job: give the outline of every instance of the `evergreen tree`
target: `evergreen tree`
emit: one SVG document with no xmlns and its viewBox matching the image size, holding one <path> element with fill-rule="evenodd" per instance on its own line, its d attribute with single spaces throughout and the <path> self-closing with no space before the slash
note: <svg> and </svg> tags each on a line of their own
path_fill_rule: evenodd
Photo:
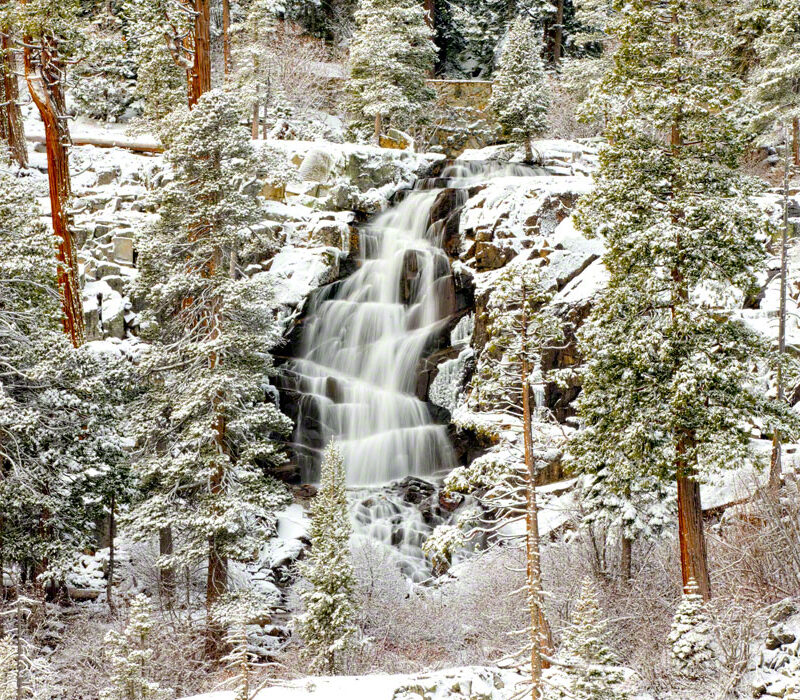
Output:
<svg viewBox="0 0 800 700">
<path fill-rule="evenodd" d="M 756 125 L 763 128 L 767 126 L 774 128 L 781 123 L 792 126 L 792 148 L 794 165 L 800 165 L 800 0 L 777 0 L 777 6 L 761 12 L 767 15 L 767 23 L 762 35 L 754 44 L 759 57 L 759 67 L 753 72 L 751 94 L 758 109 Z"/>
<path fill-rule="evenodd" d="M 703 598 L 699 593 L 697 584 L 692 579 L 686 588 L 674 617 L 668 639 L 672 648 L 671 653 L 673 661 L 681 674 L 691 678 L 699 678 L 708 673 L 715 656 L 712 644 L 711 623 Z"/>
<path fill-rule="evenodd" d="M 51 237 L 39 222 L 39 214 L 30 180 L 17 178 L 0 165 L 0 259 L 0 444 L 3 448 L 0 463 L 0 556 L 5 564 L 14 562 L 41 584 L 54 585 L 60 582 L 73 554 L 89 544 L 103 502 L 98 482 L 124 472 L 126 457 L 120 430 L 129 379 L 126 366 L 110 357 L 95 355 L 87 348 L 75 349 L 60 329 L 61 314 L 56 279 L 56 260 Z"/>
<path fill-rule="evenodd" d="M 530 140 L 545 131 L 549 98 L 540 46 L 531 38 L 536 35 L 533 25 L 527 18 L 520 16 L 511 25 L 493 85 L 490 106 L 507 135 L 513 140 L 524 144 L 526 162 L 531 162 L 533 158 Z"/>
<path fill-rule="evenodd" d="M 585 425 L 570 447 L 580 472 L 612 471 L 618 481 L 652 478 L 677 481 L 683 579 L 695 578 L 704 597 L 710 594 L 698 481 L 720 470 L 742 466 L 749 457 L 749 422 L 762 419 L 792 429 L 796 422 L 790 414 L 755 388 L 753 364 L 770 356 L 766 342 L 735 317 L 735 300 L 754 287 L 756 272 L 765 259 L 765 221 L 751 196 L 752 185 L 732 169 L 747 137 L 736 112 L 740 91 L 716 27 L 717 15 L 712 3 L 633 1 L 620 6 L 612 31 L 619 44 L 612 70 L 603 81 L 603 92 L 616 98 L 625 108 L 609 115 L 608 134 L 612 145 L 603 151 L 595 190 L 580 201 L 575 220 L 586 235 L 602 237 L 607 248 L 603 259 L 611 280 L 579 334 L 581 353 L 586 359 L 577 407 Z"/>
<path fill-rule="evenodd" d="M 309 588 L 302 593 L 305 611 L 297 621 L 297 628 L 305 644 L 304 654 L 315 671 L 334 675 L 341 670 L 342 655 L 352 646 L 356 629 L 354 625 L 354 593 L 355 581 L 349 542 L 352 530 L 347 505 L 345 467 L 339 446 L 333 440 L 326 449 L 321 466 L 320 489 L 311 506 L 311 547 L 308 557 L 300 566 L 300 572 L 308 580 Z"/>
<path fill-rule="evenodd" d="M 290 501 L 289 491 L 268 473 L 285 459 L 274 437 L 290 433 L 291 423 L 270 399 L 269 377 L 273 372 L 271 350 L 280 339 L 268 275 L 244 277 L 240 262 L 255 238 L 247 227 L 261 218 L 258 200 L 241 189 L 247 175 L 257 170 L 248 133 L 239 126 L 239 101 L 217 89 L 202 96 L 195 109 L 176 120 L 169 135 L 166 157 L 176 177 L 162 189 L 159 221 L 139 235 L 140 271 L 133 291 L 148 304 L 142 319 L 142 334 L 153 343 L 140 365 L 146 391 L 136 415 L 141 451 L 136 468 L 148 497 L 130 515 L 137 536 L 148 537 L 170 528 L 175 535 L 173 552 L 162 552 L 162 567 L 193 564 L 205 558 L 208 563 L 206 595 L 210 621 L 211 608 L 227 586 L 227 559 L 250 560 L 275 529 L 274 512 Z"/>
<path fill-rule="evenodd" d="M 101 700 L 166 700 L 174 695 L 171 689 L 162 688 L 158 682 L 151 680 L 151 664 L 154 651 L 149 647 L 149 639 L 155 623 L 152 617 L 152 609 L 148 598 L 142 593 L 132 599 L 127 626 L 123 632 L 109 631 L 104 639 L 104 652 L 111 663 L 111 684 L 100 693 Z"/>
<path fill-rule="evenodd" d="M 570 686 L 571 696 L 577 700 L 624 700 L 628 695 L 621 690 L 620 686 L 624 680 L 622 673 L 615 667 L 616 659 L 607 642 L 606 623 L 601 620 L 596 588 L 590 579 L 585 579 L 570 620 L 570 625 L 564 633 L 561 654 L 569 665 Z"/>
<path fill-rule="evenodd" d="M 347 83 L 350 112 L 359 120 L 374 120 L 374 137 L 379 139 L 383 122 L 400 129 L 408 129 L 425 120 L 435 97 L 435 92 L 424 83 L 433 68 L 436 54 L 422 3 L 417 0 L 362 0 L 355 14 L 356 30 L 350 48 L 350 76 Z"/>
</svg>

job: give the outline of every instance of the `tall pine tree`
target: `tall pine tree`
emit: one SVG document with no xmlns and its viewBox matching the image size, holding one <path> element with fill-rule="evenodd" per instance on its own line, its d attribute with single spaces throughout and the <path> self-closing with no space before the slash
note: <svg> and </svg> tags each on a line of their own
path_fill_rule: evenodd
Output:
<svg viewBox="0 0 800 700">
<path fill-rule="evenodd" d="M 750 184 L 732 170 L 743 147 L 745 135 L 735 113 L 740 90 L 726 57 L 713 2 L 634 0 L 622 4 L 610 30 L 619 43 L 612 69 L 603 82 L 604 93 L 618 97 L 625 110 L 609 115 L 608 134 L 611 145 L 603 151 L 595 191 L 581 201 L 576 221 L 587 235 L 601 237 L 607 246 L 604 259 L 611 281 L 579 335 L 582 352 L 587 359 L 578 410 L 586 425 L 573 444 L 579 470 L 591 472 L 608 467 L 622 480 L 653 476 L 677 482 L 680 549 L 684 585 L 694 578 L 704 598 L 711 595 L 700 499 L 700 481 L 717 470 L 743 465 L 749 457 L 749 423 L 758 418 L 795 424 L 786 412 L 753 388 L 753 365 L 769 353 L 764 341 L 735 317 L 735 300 L 754 287 L 756 273 L 765 259 L 763 218 L 752 199 Z"/>
</svg>

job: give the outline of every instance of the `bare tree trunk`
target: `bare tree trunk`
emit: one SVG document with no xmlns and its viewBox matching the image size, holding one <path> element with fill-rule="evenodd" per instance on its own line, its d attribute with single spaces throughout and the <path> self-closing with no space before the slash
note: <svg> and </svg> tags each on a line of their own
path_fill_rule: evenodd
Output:
<svg viewBox="0 0 800 700">
<path fill-rule="evenodd" d="M 526 531 L 526 574 L 528 595 L 531 653 L 530 657 L 531 671 L 531 700 L 539 700 L 542 696 L 542 679 L 543 661 L 542 657 L 543 625 L 544 616 L 542 611 L 541 584 L 540 541 L 538 523 L 538 510 L 535 485 L 536 479 L 532 440 L 532 420 L 530 406 L 530 388 L 529 383 L 530 369 L 527 357 L 527 290 L 523 284 L 522 293 L 522 315 L 521 342 L 523 347 L 520 379 L 522 387 L 524 454 L 525 458 L 527 484 Z"/>
<path fill-rule="evenodd" d="M 525 162 L 529 164 L 533 163 L 533 152 L 530 138 L 526 138 L 524 142 L 525 152 Z"/>
<path fill-rule="evenodd" d="M 223 0 L 223 48 L 224 70 L 225 76 L 229 76 L 232 70 L 231 42 L 230 35 L 230 0 Z"/>
<path fill-rule="evenodd" d="M 259 104 L 257 98 L 253 104 L 252 124 L 251 129 L 251 136 L 252 140 L 258 140 L 259 114 Z"/>
<path fill-rule="evenodd" d="M 115 609 L 113 594 L 113 583 L 115 560 L 115 544 L 114 540 L 116 532 L 115 510 L 116 502 L 115 496 L 112 492 L 110 502 L 109 525 L 109 562 L 107 592 L 107 602 L 110 612 L 113 613 Z"/>
<path fill-rule="evenodd" d="M 632 548 L 633 540 L 624 536 L 621 537 L 621 548 L 620 569 L 623 582 L 628 585 L 632 577 Z"/>
<path fill-rule="evenodd" d="M 376 145 L 380 146 L 380 138 L 382 127 L 382 118 L 381 114 L 375 114 L 374 131 L 374 137 Z"/>
<path fill-rule="evenodd" d="M 174 567 L 159 567 L 159 579 L 162 599 L 167 601 L 168 606 L 172 605 L 176 584 Z M 159 552 L 161 557 L 170 556 L 174 553 L 174 547 L 171 527 L 167 526 L 159 529 Z"/>
<path fill-rule="evenodd" d="M 15 62 L 7 33 L 3 33 L 0 37 L 0 72 L 2 79 L 0 83 L 0 101 L 4 105 L 0 109 L 0 135 L 7 143 L 11 157 L 23 168 L 28 167 L 28 157 L 23 124 L 19 104 L 19 94 L 17 78 L 15 72 Z"/>
<path fill-rule="evenodd" d="M 564 0 L 557 0 L 556 21 L 554 28 L 553 45 L 553 64 L 557 67 L 560 63 L 562 54 L 563 40 L 564 3 Z"/>
<path fill-rule="evenodd" d="M 57 243 L 58 279 L 63 311 L 63 328 L 76 348 L 85 341 L 84 315 L 78 280 L 78 267 L 71 231 L 71 218 L 67 207 L 71 194 L 71 184 L 67 148 L 70 141 L 65 112 L 63 89 L 61 81 L 65 67 L 58 55 L 58 46 L 53 38 L 43 38 L 39 46 L 33 47 L 31 38 L 26 38 L 23 54 L 26 81 L 32 98 L 41 116 L 45 130 L 49 188 L 53 228 Z"/>
<path fill-rule="evenodd" d="M 793 160 L 795 166 L 800 165 L 800 118 L 794 116 L 792 123 L 792 128 L 793 136 L 792 140 Z"/>
<path fill-rule="evenodd" d="M 24 666 L 23 662 L 22 643 L 22 613 L 21 590 L 18 590 L 16 604 L 16 696 L 16 700 L 24 700 L 25 695 L 23 679 L 22 675 Z"/>
<path fill-rule="evenodd" d="M 784 393 L 782 363 L 785 352 L 787 276 L 787 251 L 788 225 L 788 188 L 789 166 L 788 153 L 785 153 L 784 162 L 783 193 L 783 216 L 781 238 L 781 257 L 779 316 L 778 346 L 779 360 L 776 377 L 777 391 L 777 398 L 779 402 L 783 402 L 785 398 Z M 782 449 L 780 429 L 776 427 L 773 438 L 773 445 L 768 486 L 771 491 L 776 492 L 780 487 L 782 468 Z M 797 139 L 793 144 L 797 146 Z"/>
</svg>

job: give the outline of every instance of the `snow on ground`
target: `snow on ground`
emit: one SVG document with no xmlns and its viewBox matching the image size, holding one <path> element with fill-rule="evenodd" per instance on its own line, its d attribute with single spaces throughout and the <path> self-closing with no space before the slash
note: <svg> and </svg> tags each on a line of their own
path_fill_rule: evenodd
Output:
<svg viewBox="0 0 800 700">
<path fill-rule="evenodd" d="M 475 700 L 509 700 L 524 688 L 525 678 L 515 671 L 488 667 L 461 667 L 410 675 L 395 675 L 379 674 L 363 676 L 309 677 L 262 689 L 256 696 L 255 700 L 422 700 Z M 234 692 L 222 691 L 193 696 L 184 700 L 233 700 Z"/>
</svg>

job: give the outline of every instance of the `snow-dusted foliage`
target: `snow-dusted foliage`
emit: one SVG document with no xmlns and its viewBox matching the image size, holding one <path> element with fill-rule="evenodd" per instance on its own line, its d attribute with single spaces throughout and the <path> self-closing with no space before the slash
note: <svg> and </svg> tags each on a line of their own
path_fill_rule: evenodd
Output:
<svg viewBox="0 0 800 700">
<path fill-rule="evenodd" d="M 672 623 L 669 639 L 673 661 L 681 674 L 691 678 L 698 678 L 710 672 L 715 656 L 712 640 L 711 620 L 702 597 L 698 592 L 698 587 L 694 580 L 690 580 L 682 597 Z"/>
<path fill-rule="evenodd" d="M 356 630 L 354 600 L 355 583 L 352 558 L 349 542 L 352 531 L 347 505 L 345 468 L 340 448 L 334 441 L 326 448 L 321 467 L 319 492 L 311 504 L 312 525 L 310 534 L 311 548 L 308 557 L 299 565 L 300 572 L 308 582 L 308 587 L 301 593 L 306 611 L 297 619 L 297 630 L 305 643 L 304 654 L 315 671 L 326 674 L 335 674 L 340 671 L 344 655 L 353 647 Z"/>
<path fill-rule="evenodd" d="M 188 33 L 191 14 L 178 5 L 167 0 L 125 0 L 124 15 L 129 28 L 132 55 L 137 68 L 136 94 L 142 101 L 143 117 L 160 120 L 186 102 L 186 79 L 184 71 L 175 61 L 165 40 L 169 31 L 179 35 Z"/>
<path fill-rule="evenodd" d="M 730 315 L 730 285 L 744 293 L 753 288 L 764 257 L 765 221 L 752 196 L 753 186 L 732 169 L 746 137 L 736 113 L 739 90 L 724 52 L 712 50 L 722 41 L 711 5 L 671 2 L 656 8 L 650 2 L 628 2 L 612 25 L 620 47 L 613 69 L 603 80 L 603 91 L 624 103 L 624 109 L 609 116 L 608 133 L 613 143 L 603 151 L 596 189 L 580 201 L 576 221 L 585 235 L 602 238 L 607 248 L 603 260 L 611 279 L 579 334 L 581 353 L 586 359 L 577 406 L 585 425 L 570 446 L 578 472 L 614 474 L 613 483 L 630 482 L 632 495 L 647 485 L 632 487 L 640 479 L 674 479 L 740 466 L 749 458 L 750 421 L 758 419 L 783 425 L 790 435 L 797 423 L 787 411 L 772 401 L 755 385 L 755 364 L 770 357 L 765 341 Z M 663 64 L 663 49 L 676 36 L 681 38 L 668 65 Z M 677 89 L 682 94 L 679 110 L 674 109 Z M 661 134 L 671 135 L 666 147 Z"/>
<path fill-rule="evenodd" d="M 800 77 L 800 52 L 797 47 L 800 42 L 800 2 L 796 0 L 779 0 L 761 11 L 767 23 L 761 36 L 755 43 L 755 50 L 758 56 L 758 64 L 752 75 L 750 92 L 753 102 L 759 107 L 755 122 L 760 127 L 774 127 L 779 124 L 790 128 L 792 120 L 800 117 L 800 91 L 796 88 Z"/>
<path fill-rule="evenodd" d="M 111 666 L 111 684 L 100 692 L 100 700 L 167 700 L 174 696 L 172 690 L 161 687 L 158 682 L 151 680 L 152 672 L 150 665 L 153 653 L 148 643 L 155 621 L 152 616 L 152 608 L 148 598 L 144 594 L 140 594 L 131 601 L 128 622 L 122 633 L 115 630 L 108 631 L 103 644 L 103 650 Z"/>
<path fill-rule="evenodd" d="M 464 533 L 461 527 L 451 524 L 443 524 L 436 527 L 422 545 L 422 551 L 431 561 L 434 567 L 434 573 L 440 573 L 446 571 L 451 564 L 454 553 L 462 547 L 465 540 Z"/>
<path fill-rule="evenodd" d="M 167 156 L 175 177 L 161 192 L 160 218 L 139 235 L 140 271 L 132 292 L 147 302 L 142 318 L 142 334 L 153 342 L 140 365 L 145 394 L 135 420 L 140 449 L 137 470 L 148 494 L 129 519 L 140 538 L 171 526 L 175 534 L 175 553 L 164 565 L 199 561 L 204 558 L 251 560 L 262 542 L 274 532 L 274 512 L 290 500 L 287 489 L 269 475 L 269 468 L 284 462 L 283 452 L 272 437 L 288 433 L 292 425 L 272 401 L 269 378 L 273 370 L 269 351 L 278 341 L 280 329 L 274 317 L 269 275 L 245 278 L 238 261 L 252 238 L 247 226 L 259 219 L 259 202 L 242 190 L 242 174 L 255 171 L 252 147 L 245 130 L 239 127 L 239 106 L 233 96 L 217 90 L 205 94 L 194 109 L 172 125 Z"/>
<path fill-rule="evenodd" d="M 17 652 L 16 645 L 10 637 L 0 637 L 0 700 L 14 700 L 16 696 L 17 656 Z"/>
<path fill-rule="evenodd" d="M 39 221 L 36 202 L 28 180 L 12 176 L 6 164 L 0 163 L 0 311 L 0 443 L 2 449 L 0 538 L 5 564 L 25 562 L 44 583 L 60 581 L 74 554 L 88 543 L 104 501 L 101 491 L 123 473 L 125 458 L 119 427 L 130 377 L 125 367 L 111 359 L 94 355 L 86 347 L 74 349 L 61 328 L 53 240 Z"/>
<path fill-rule="evenodd" d="M 347 85 L 350 110 L 356 118 L 371 126 L 376 117 L 383 119 L 387 124 L 400 129 L 408 129 L 427 118 L 435 96 L 434 91 L 425 85 L 425 77 L 433 67 L 436 52 L 426 20 L 423 6 L 415 0 L 362 0 L 355 15 L 357 27 L 350 49 L 350 75 Z"/>
<path fill-rule="evenodd" d="M 566 671 L 570 681 L 570 697 L 576 700 L 623 700 L 628 697 L 621 687 L 624 680 L 624 674 L 615 666 L 617 659 L 608 645 L 606 624 L 600 617 L 600 612 L 595 585 L 590 579 L 585 579 L 573 609 L 569 627 L 565 631 L 559 655 L 568 665 Z"/>
<path fill-rule="evenodd" d="M 520 16 L 512 23 L 503 50 L 493 85 L 490 106 L 507 135 L 513 140 L 523 143 L 530 161 L 530 139 L 545 132 L 549 98 L 540 45 L 531 39 L 536 33 L 534 26 L 527 18 Z"/>
</svg>

